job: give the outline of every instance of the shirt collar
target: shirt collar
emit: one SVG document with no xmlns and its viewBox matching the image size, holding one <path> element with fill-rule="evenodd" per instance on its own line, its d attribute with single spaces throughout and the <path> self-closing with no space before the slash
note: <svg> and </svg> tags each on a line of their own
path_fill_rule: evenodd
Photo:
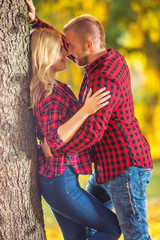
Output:
<svg viewBox="0 0 160 240">
<path fill-rule="evenodd" d="M 96 69 L 98 65 L 103 63 L 105 59 L 106 60 L 109 59 L 113 54 L 114 52 L 112 48 L 111 48 L 107 50 L 107 53 L 106 53 L 95 60 L 86 66 L 84 67 L 87 75 L 89 75 Z"/>
</svg>

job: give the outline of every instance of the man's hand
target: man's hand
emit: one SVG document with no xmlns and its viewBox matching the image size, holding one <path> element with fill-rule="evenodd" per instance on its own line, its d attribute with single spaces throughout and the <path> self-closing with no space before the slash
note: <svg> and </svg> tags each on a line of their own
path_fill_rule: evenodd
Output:
<svg viewBox="0 0 160 240">
<path fill-rule="evenodd" d="M 36 10 L 34 5 L 32 1 L 33 0 L 26 0 L 26 2 L 29 8 L 28 17 L 29 17 L 29 21 L 30 23 L 35 21 L 36 17 L 36 13 L 35 12 Z"/>
<path fill-rule="evenodd" d="M 41 145 L 43 152 L 46 158 L 47 157 L 53 157 L 52 153 L 51 152 L 50 148 L 45 139 L 42 141 L 41 140 Z"/>
</svg>

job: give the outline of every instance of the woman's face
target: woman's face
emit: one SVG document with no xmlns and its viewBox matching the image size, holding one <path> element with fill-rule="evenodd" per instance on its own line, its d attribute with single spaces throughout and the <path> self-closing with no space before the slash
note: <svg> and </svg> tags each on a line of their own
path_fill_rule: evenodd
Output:
<svg viewBox="0 0 160 240">
<path fill-rule="evenodd" d="M 58 57 L 56 61 L 51 67 L 52 71 L 56 72 L 54 73 L 65 70 L 67 68 L 66 61 L 67 51 L 63 48 L 65 47 L 61 46 L 60 52 Z"/>
</svg>

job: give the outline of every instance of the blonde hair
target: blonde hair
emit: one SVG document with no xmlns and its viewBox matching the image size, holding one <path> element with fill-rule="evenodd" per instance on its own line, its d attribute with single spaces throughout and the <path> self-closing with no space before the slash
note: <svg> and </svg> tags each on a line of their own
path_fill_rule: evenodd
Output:
<svg viewBox="0 0 160 240">
<path fill-rule="evenodd" d="M 95 41 L 98 39 L 100 43 L 100 48 L 106 48 L 105 39 L 105 34 L 103 26 L 100 23 L 96 18 L 88 14 L 84 14 L 70 20 L 63 28 L 64 33 L 65 33 L 70 30 L 71 30 L 75 31 L 73 32 L 79 35 L 80 40 L 84 42 L 90 40 L 90 36 L 94 42 Z"/>
<path fill-rule="evenodd" d="M 47 89 L 47 95 L 51 94 L 53 85 L 55 81 L 50 75 L 50 67 L 55 63 L 57 58 L 59 54 L 62 43 L 61 37 L 59 33 L 56 31 L 50 29 L 44 28 L 39 28 L 32 31 L 31 36 L 31 57 L 32 63 L 31 67 L 32 69 L 30 87 L 30 96 L 31 108 L 33 109 L 33 113 L 43 89 Z"/>
</svg>

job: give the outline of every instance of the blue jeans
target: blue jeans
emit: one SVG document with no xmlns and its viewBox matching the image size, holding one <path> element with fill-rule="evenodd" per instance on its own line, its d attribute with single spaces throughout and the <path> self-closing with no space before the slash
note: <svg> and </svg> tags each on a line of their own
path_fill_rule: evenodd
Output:
<svg viewBox="0 0 160 240">
<path fill-rule="evenodd" d="M 53 178 L 49 178 L 39 175 L 39 181 L 41 194 L 49 205 L 61 229 L 63 236 L 65 240 L 86 240 L 86 226 L 97 229 L 98 230 L 92 236 L 87 239 L 92 240 L 114 240 L 119 238 L 121 232 L 118 221 L 116 215 L 99 201 L 91 195 L 86 191 L 80 187 L 78 180 L 78 175 L 74 173 L 74 172 L 71 166 L 67 166 L 65 172 L 61 175 Z"/>
<path fill-rule="evenodd" d="M 121 230 L 124 236 L 124 240 L 149 240 L 151 239 L 148 232 L 147 213 L 147 201 L 146 192 L 147 184 L 149 183 L 152 172 L 152 169 L 145 169 L 132 166 L 118 177 L 110 181 L 103 184 L 97 184 L 94 173 L 93 173 L 88 182 L 87 191 L 92 194 L 96 192 L 98 196 L 98 191 L 102 192 L 102 191 L 106 190 L 107 194 L 109 193 L 111 199 L 115 209 L 119 222 Z M 105 202 L 105 199 L 102 200 Z"/>
</svg>

